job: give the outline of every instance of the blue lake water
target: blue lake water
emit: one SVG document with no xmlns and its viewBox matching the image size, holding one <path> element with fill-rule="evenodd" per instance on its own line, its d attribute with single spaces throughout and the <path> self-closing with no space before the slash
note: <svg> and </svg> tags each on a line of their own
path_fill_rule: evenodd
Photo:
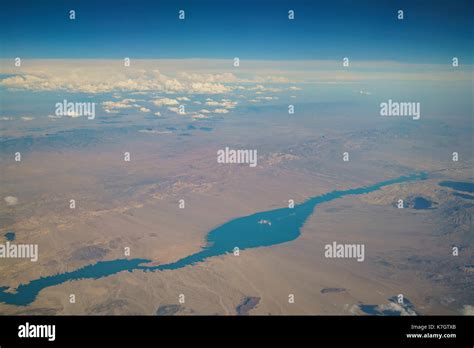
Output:
<svg viewBox="0 0 474 348">
<path fill-rule="evenodd" d="M 465 192 L 474 193 L 474 183 L 466 182 L 443 181 L 438 184 L 443 187 L 448 187 L 453 189 L 456 190 Z"/>
<path fill-rule="evenodd" d="M 48 287 L 58 285 L 68 281 L 83 279 L 97 279 L 125 271 L 141 270 L 146 271 L 157 271 L 174 270 L 198 263 L 210 257 L 222 255 L 233 252 L 234 247 L 244 250 L 251 248 L 264 247 L 292 241 L 300 235 L 300 230 L 317 205 L 350 195 L 360 195 L 376 191 L 385 186 L 400 183 L 418 180 L 423 180 L 427 178 L 427 173 L 420 173 L 381 182 L 370 186 L 346 190 L 338 190 L 314 197 L 292 208 L 283 208 L 257 213 L 247 216 L 234 219 L 210 231 L 207 236 L 207 245 L 200 251 L 171 263 L 154 266 L 146 266 L 151 260 L 144 259 L 122 259 L 98 262 L 73 271 L 45 277 L 33 280 L 28 283 L 19 285 L 15 290 L 7 287 L 0 287 L 0 302 L 23 306 L 32 303 L 40 291 Z"/>
<path fill-rule="evenodd" d="M 414 209 L 428 209 L 431 207 L 432 203 L 428 200 L 422 197 L 415 197 L 414 202 Z"/>
<path fill-rule="evenodd" d="M 371 315 L 393 316 L 400 316 L 401 312 L 396 310 L 388 309 L 381 309 L 380 306 L 376 305 L 360 305 L 359 308 L 365 313 Z"/>
<path fill-rule="evenodd" d="M 389 308 L 388 309 L 378 305 L 364 304 L 358 306 L 363 312 L 370 315 L 387 316 L 399 316 L 403 313 L 399 309 Z M 402 307 L 406 311 L 416 313 L 414 304 L 410 300 L 405 297 L 402 304 L 398 303 L 398 300 L 396 296 L 389 298 L 390 302 L 397 304 Z"/>
<path fill-rule="evenodd" d="M 15 239 L 15 233 L 11 231 L 7 231 L 9 232 L 5 233 L 5 235 L 4 235 L 7 241 L 14 241 Z"/>
<path fill-rule="evenodd" d="M 472 195 L 456 192 L 454 192 L 453 195 L 456 196 L 466 199 L 470 200 L 474 200 L 474 196 Z"/>
</svg>

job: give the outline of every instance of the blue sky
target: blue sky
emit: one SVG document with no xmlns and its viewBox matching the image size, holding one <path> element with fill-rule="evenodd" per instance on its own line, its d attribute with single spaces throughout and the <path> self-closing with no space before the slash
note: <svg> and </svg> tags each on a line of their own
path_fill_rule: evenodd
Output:
<svg viewBox="0 0 474 348">
<path fill-rule="evenodd" d="M 472 63 L 472 1 L 420 1 L 414 0 L 330 1 L 274 0 L 204 1 L 200 0 L 180 1 L 117 0 L 113 1 L 42 1 L 4 0 L 1 5 L 0 18 L 0 57 L 47 58 L 167 58 L 227 58 L 237 56 L 244 59 L 281 60 L 317 59 L 322 60 L 340 59 L 346 55 L 354 60 L 390 60 L 419 63 L 446 63 L 455 55 L 467 63 Z M 186 10 L 186 21 L 178 21 L 177 16 L 179 8 Z M 286 16 L 289 9 L 296 10 L 296 19 L 290 22 Z M 405 10 L 405 19 L 399 22 L 395 16 L 398 9 Z M 70 9 L 76 10 L 77 20 L 70 21 L 67 14 Z"/>
<path fill-rule="evenodd" d="M 8 122 L 19 118 L 30 124 L 32 116 L 59 123 L 59 119 L 54 116 L 54 105 L 58 99 L 84 98 L 97 101 L 102 116 L 112 117 L 126 113 L 162 117 L 175 116 L 179 105 L 186 105 L 186 113 L 178 116 L 197 120 L 218 118 L 236 113 L 242 106 L 249 107 L 280 105 L 282 111 L 290 103 L 302 104 L 311 102 L 350 103 L 366 103 L 369 112 L 384 99 L 422 100 L 425 111 L 467 115 L 472 108 L 472 1 L 403 1 L 399 0 L 337 1 L 329 2 L 293 0 L 150 1 L 146 0 L 87 1 L 83 0 L 42 1 L 4 0 L 0 15 L 0 120 Z M 342 57 L 350 57 L 350 68 L 342 67 Z M 397 9 L 404 9 L 405 20 L 397 20 Z M 186 19 L 182 22 L 178 18 L 179 9 L 186 10 Z M 128 68 L 123 65 L 123 57 L 131 57 L 132 63 Z M 459 57 L 460 67 L 453 67 L 451 63 L 454 56 Z M 233 57 L 241 58 L 240 68 L 233 67 Z M 295 21 L 288 20 L 289 9 L 295 10 Z M 76 10 L 76 20 L 69 20 L 70 9 Z M 22 58 L 21 68 L 14 65 L 14 57 Z"/>
</svg>

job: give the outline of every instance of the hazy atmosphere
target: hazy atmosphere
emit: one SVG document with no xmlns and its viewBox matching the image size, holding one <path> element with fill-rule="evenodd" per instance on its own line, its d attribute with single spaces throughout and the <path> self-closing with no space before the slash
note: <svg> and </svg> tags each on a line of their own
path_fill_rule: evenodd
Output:
<svg viewBox="0 0 474 348">
<path fill-rule="evenodd" d="M 80 1 L 11 1 L 1 6 L 0 19 L 0 314 L 293 315 L 474 315 L 474 237 L 471 218 L 474 209 L 472 1 L 433 1 L 429 9 L 420 1 L 341 1 L 337 5 L 316 5 L 312 1 L 236 2 L 203 1 L 119 1 L 112 4 Z"/>
</svg>

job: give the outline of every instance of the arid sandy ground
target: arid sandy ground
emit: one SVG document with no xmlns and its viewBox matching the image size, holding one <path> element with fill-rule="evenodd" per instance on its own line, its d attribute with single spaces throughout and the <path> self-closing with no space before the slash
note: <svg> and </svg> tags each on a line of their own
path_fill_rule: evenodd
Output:
<svg viewBox="0 0 474 348">
<path fill-rule="evenodd" d="M 437 185 L 442 180 L 473 181 L 472 124 L 435 122 L 420 124 L 405 120 L 354 119 L 349 116 L 324 116 L 307 111 L 295 123 L 282 113 L 270 117 L 228 119 L 216 124 L 194 122 L 197 130 L 184 121 L 174 124 L 172 133 L 138 132 L 149 127 L 162 131 L 165 126 L 152 124 L 67 133 L 38 137 L 31 144 L 20 138 L 2 148 L 0 195 L 18 197 L 16 206 L 0 202 L 1 232 L 15 231 L 17 243 L 38 243 L 40 251 L 39 261 L 3 260 L 0 264 L 0 285 L 14 287 L 39 277 L 69 271 L 98 261 L 123 258 L 125 246 L 131 249 L 130 258 L 152 259 L 155 264 L 168 263 L 195 252 L 204 246 L 207 231 L 234 218 L 287 205 L 289 198 L 298 202 L 337 189 L 354 188 L 421 171 L 429 172 L 429 180 L 390 186 L 371 194 L 343 198 L 317 207 L 297 240 L 276 246 L 241 251 L 240 256 L 228 255 L 211 258 L 202 263 L 177 270 L 158 272 L 123 272 L 100 279 L 69 282 L 43 290 L 33 304 L 23 307 L 0 304 L 0 314 L 233 314 L 245 297 L 261 298 L 250 314 L 363 314 L 360 304 L 392 306 L 389 298 L 401 294 L 411 301 L 418 314 L 461 314 L 467 305 L 473 305 L 473 273 L 462 268 L 474 262 L 472 221 L 473 203 L 452 195 L 452 190 Z M 335 240 L 350 243 L 365 243 L 366 261 L 325 259 L 323 246 Z M 219 165 L 216 161 L 216 150 L 226 147 L 258 149 L 258 166 L 252 169 L 247 165 Z M 396 201 L 417 195 L 430 198 L 437 206 L 430 210 L 396 209 Z M 22 148 L 22 163 L 12 162 L 14 148 Z M 462 154 L 460 162 L 451 162 L 452 151 Z M 460 245 L 460 256 L 452 256 L 452 245 Z M 343 151 L 350 152 L 350 162 L 342 162 Z M 131 162 L 122 161 L 125 150 L 131 153 Z M 69 199 L 76 199 L 76 209 L 69 209 Z M 67 297 L 73 292 L 77 303 L 70 304 Z M 185 209 L 178 208 L 179 199 L 185 199 Z M 178 303 L 179 294 L 185 294 L 185 304 Z M 295 303 L 288 303 L 289 294 L 294 294 Z M 212 131 L 200 130 L 200 126 L 211 127 Z"/>
</svg>

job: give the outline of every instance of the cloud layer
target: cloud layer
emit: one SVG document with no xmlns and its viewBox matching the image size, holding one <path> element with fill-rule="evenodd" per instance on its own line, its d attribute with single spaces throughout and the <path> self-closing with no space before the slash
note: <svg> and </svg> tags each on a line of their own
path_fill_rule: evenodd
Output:
<svg viewBox="0 0 474 348">
<path fill-rule="evenodd" d="M 406 64 L 394 62 L 351 62 L 350 67 L 342 68 L 342 61 L 243 61 L 240 68 L 233 67 L 230 60 L 202 60 L 198 59 L 180 60 L 132 60 L 130 67 L 125 67 L 122 60 L 23 60 L 23 67 L 14 67 L 13 61 L 2 59 L 0 73 L 10 75 L 0 80 L 0 85 L 6 88 L 39 91 L 64 91 L 94 94 L 120 91 L 135 92 L 156 92 L 172 94 L 224 94 L 237 90 L 246 90 L 260 92 L 277 92 L 283 90 L 282 84 L 291 84 L 286 90 L 299 91 L 302 83 L 332 83 L 371 80 L 469 80 L 472 66 L 467 65 L 454 69 L 448 64 L 440 65 Z"/>
</svg>

